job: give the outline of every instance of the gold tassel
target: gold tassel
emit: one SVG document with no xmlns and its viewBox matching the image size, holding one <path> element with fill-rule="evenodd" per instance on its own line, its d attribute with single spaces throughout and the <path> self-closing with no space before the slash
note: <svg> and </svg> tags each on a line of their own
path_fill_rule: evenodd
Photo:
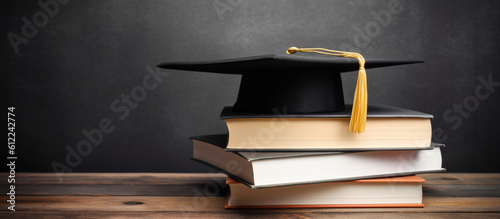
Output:
<svg viewBox="0 0 500 219">
<path fill-rule="evenodd" d="M 358 60 L 360 66 L 359 69 L 357 81 L 354 97 L 349 129 L 352 133 L 362 133 L 365 131 L 367 112 L 367 80 L 365 66 L 365 59 L 361 54 L 353 52 L 347 52 L 343 51 L 331 50 L 320 48 L 303 48 L 291 47 L 285 52 L 288 54 L 292 54 L 298 52 L 308 52 L 336 56 L 354 58 Z"/>
</svg>

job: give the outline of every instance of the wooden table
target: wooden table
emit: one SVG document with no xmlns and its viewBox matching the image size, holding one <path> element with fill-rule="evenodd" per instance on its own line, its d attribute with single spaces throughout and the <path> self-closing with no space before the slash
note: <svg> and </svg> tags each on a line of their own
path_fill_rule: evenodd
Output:
<svg viewBox="0 0 500 219">
<path fill-rule="evenodd" d="M 371 217 L 399 218 L 403 217 L 422 218 L 436 217 L 453 218 L 471 217 L 480 218 L 488 217 L 495 218 L 500 218 L 500 174 L 464 174 L 452 173 L 424 174 L 418 175 L 427 180 L 423 187 L 425 208 L 346 208 L 310 209 L 223 209 L 226 190 L 218 186 L 224 186 L 225 175 L 219 174 L 134 173 L 68 173 L 59 178 L 53 173 L 16 173 L 16 212 L 7 210 L 7 180 L 1 180 L 2 195 L 0 199 L 0 218 L 23 217 L 39 217 L 43 216 L 48 218 L 71 217 L 168 217 L 192 217 L 215 218 L 225 217 L 230 218 L 253 216 L 261 218 L 292 217 L 299 218 L 319 217 L 330 218 Z M 7 179 L 7 174 L 1 173 L 0 178 Z"/>
</svg>

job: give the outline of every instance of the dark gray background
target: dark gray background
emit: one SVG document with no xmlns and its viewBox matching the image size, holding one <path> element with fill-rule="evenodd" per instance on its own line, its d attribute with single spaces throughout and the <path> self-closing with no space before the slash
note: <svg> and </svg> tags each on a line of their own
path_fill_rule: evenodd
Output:
<svg viewBox="0 0 500 219">
<path fill-rule="evenodd" d="M 392 1 L 229 1 L 223 0 L 203 1 L 72 1 L 59 7 L 58 12 L 39 28 L 37 34 L 25 44 L 20 44 L 16 54 L 7 36 L 12 33 L 22 36 L 23 16 L 32 21 L 34 15 L 43 10 L 36 1 L 2 1 L 1 11 L 2 57 L 2 83 L 8 93 L 1 103 L 4 114 L 7 106 L 16 106 L 17 171 L 51 172 L 54 161 L 66 165 L 67 146 L 74 149 L 79 142 L 86 139 L 81 131 L 97 128 L 102 118 L 110 118 L 116 130 L 103 136 L 103 141 L 71 169 L 75 172 L 204 172 L 212 170 L 190 160 L 192 149 L 188 136 L 226 132 L 225 124 L 218 119 L 222 107 L 235 103 L 240 77 L 234 76 L 173 71 L 154 89 L 148 92 L 146 98 L 122 120 L 110 108 L 111 103 L 141 84 L 147 72 L 145 68 L 166 61 L 222 59 L 284 52 L 289 46 L 346 49 L 346 44 L 368 57 L 377 57 L 426 60 L 424 64 L 372 70 L 368 71 L 369 104 L 386 104 L 409 108 L 434 114 L 433 129 L 443 131 L 433 139 L 446 144 L 443 165 L 451 172 L 499 172 L 500 87 L 493 87 L 487 99 L 475 101 L 476 87 L 481 85 L 480 77 L 500 82 L 499 68 L 500 1 L 400 1 L 400 12 L 392 14 L 389 22 L 380 23 L 370 12 L 385 13 Z M 343 74 L 347 102 L 351 102 L 357 74 Z M 445 118 L 444 113 L 465 102 L 473 107 L 462 116 L 452 113 Z M 367 26 L 373 31 L 366 41 L 359 41 Z M 462 119 L 460 126 L 454 119 Z M 1 155 L 5 160 L 5 147 Z"/>
</svg>

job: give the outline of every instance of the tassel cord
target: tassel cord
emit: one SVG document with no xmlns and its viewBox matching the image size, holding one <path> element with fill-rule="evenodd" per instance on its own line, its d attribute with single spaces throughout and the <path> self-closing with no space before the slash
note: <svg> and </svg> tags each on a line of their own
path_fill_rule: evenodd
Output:
<svg viewBox="0 0 500 219">
<path fill-rule="evenodd" d="M 353 105 L 350 122 L 349 130 L 354 133 L 364 133 L 366 125 L 367 109 L 367 79 L 365 67 L 365 59 L 361 54 L 353 52 L 348 52 L 342 51 L 332 50 L 321 48 L 303 48 L 291 47 L 285 52 L 288 54 L 292 54 L 298 52 L 305 52 L 336 56 L 354 58 L 358 59 L 359 65 L 359 69 L 355 92 L 354 96 Z"/>
</svg>

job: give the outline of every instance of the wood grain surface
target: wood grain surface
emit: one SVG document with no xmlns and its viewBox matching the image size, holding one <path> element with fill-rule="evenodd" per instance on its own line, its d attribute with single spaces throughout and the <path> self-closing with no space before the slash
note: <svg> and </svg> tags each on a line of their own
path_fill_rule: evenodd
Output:
<svg viewBox="0 0 500 219">
<path fill-rule="evenodd" d="M 347 208 L 313 209 L 223 209 L 226 192 L 225 183 L 226 176 L 222 174 L 189 174 L 167 173 L 67 173 L 59 177 L 52 173 L 16 173 L 16 212 L 8 211 L 7 195 L 0 196 L 0 218 L 35 218 L 39 217 L 56 218 L 68 217 L 75 218 L 128 217 L 147 217 L 151 218 L 180 217 L 228 218 L 247 217 L 272 218 L 282 217 L 291 218 L 342 218 L 365 217 L 399 218 L 403 217 L 420 218 L 436 217 L 449 218 L 475 217 L 480 218 L 500 218 L 500 174 L 440 173 L 418 175 L 426 180 L 423 187 L 425 208 Z M 8 190 L 7 180 L 2 180 L 0 186 L 6 194 Z M 8 174 L 2 173 L 0 177 L 6 178 Z"/>
</svg>

